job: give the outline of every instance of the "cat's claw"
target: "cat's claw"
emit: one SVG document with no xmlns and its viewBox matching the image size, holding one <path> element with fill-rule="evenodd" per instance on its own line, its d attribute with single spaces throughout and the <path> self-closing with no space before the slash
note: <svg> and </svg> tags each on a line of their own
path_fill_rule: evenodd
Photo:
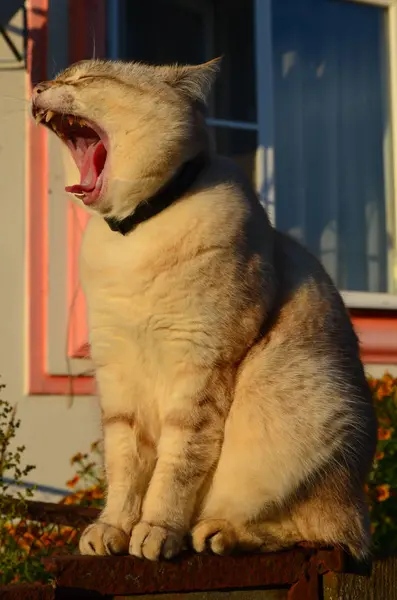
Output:
<svg viewBox="0 0 397 600">
<path fill-rule="evenodd" d="M 155 561 L 161 558 L 171 559 L 179 553 L 183 546 L 183 535 L 180 533 L 161 526 L 154 525 L 144 521 L 140 521 L 133 529 L 130 541 L 129 550 L 130 554 L 140 558 L 144 558 Z"/>
<path fill-rule="evenodd" d="M 101 522 L 97 522 L 87 527 L 82 534 L 79 543 L 79 549 L 81 554 L 86 555 L 97 555 L 128 554 L 128 545 L 129 539 L 125 532 L 113 526 Z"/>
</svg>

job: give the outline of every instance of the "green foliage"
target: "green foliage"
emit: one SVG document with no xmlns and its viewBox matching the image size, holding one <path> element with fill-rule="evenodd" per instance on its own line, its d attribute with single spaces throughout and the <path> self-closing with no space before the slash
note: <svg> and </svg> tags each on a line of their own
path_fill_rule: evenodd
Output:
<svg viewBox="0 0 397 600">
<path fill-rule="evenodd" d="M 369 378 L 369 383 L 371 387 L 378 419 L 378 443 L 376 456 L 366 489 L 370 506 L 372 534 L 374 550 L 376 554 L 397 554 L 397 548 L 397 380 L 387 373 L 380 379 Z"/>
<path fill-rule="evenodd" d="M 102 466 L 103 460 L 103 453 L 100 441 L 99 440 L 91 444 L 90 453 L 83 454 L 79 452 L 71 458 L 71 464 L 76 466 L 76 474 L 72 479 L 67 482 L 67 486 L 74 490 L 71 494 L 65 497 L 61 502 L 63 504 L 75 504 L 88 507 L 103 508 L 105 493 L 105 479 Z"/>
<path fill-rule="evenodd" d="M 11 449 L 21 422 L 16 417 L 16 408 L 11 406 L 8 402 L 0 399 L 0 583 L 5 584 L 22 579 L 26 581 L 35 581 L 44 577 L 44 570 L 38 558 L 34 557 L 27 561 L 27 554 L 18 543 L 18 537 L 16 533 L 23 522 L 26 510 L 26 501 L 33 495 L 33 490 L 23 488 L 22 480 L 34 469 L 33 465 L 22 466 L 22 456 L 25 450 L 25 446 L 17 446 L 15 450 Z M 5 481 L 6 478 L 14 481 L 12 486 Z M 4 389 L 5 385 L 0 385 L 0 392 Z"/>
</svg>

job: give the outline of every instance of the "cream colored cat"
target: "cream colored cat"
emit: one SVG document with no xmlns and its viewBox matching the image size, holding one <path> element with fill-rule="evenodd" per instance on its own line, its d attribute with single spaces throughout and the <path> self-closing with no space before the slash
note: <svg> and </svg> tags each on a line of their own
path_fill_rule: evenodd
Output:
<svg viewBox="0 0 397 600">
<path fill-rule="evenodd" d="M 212 153 L 204 117 L 204 106 L 218 67 L 217 60 L 200 66 L 155 67 L 140 64 L 90 60 L 73 65 L 53 80 L 36 86 L 31 103 L 34 117 L 56 131 L 70 149 L 82 176 L 80 183 L 69 188 L 92 212 L 81 249 L 81 276 L 88 303 L 91 348 L 101 400 L 108 489 L 106 505 L 98 521 L 84 530 L 79 547 L 83 554 L 129 553 L 152 560 L 177 555 L 189 533 L 194 550 L 225 554 L 233 550 L 273 550 L 305 541 L 346 545 L 355 556 L 366 555 L 369 544 L 368 515 L 362 489 L 375 449 L 376 425 L 370 394 L 359 357 L 358 343 L 339 294 L 317 260 L 300 245 L 272 228 L 253 190 L 234 164 Z"/>
</svg>

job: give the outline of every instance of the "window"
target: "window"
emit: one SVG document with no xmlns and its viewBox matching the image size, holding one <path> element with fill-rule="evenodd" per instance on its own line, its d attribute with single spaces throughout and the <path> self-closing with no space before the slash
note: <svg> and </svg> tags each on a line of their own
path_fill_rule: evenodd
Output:
<svg viewBox="0 0 397 600">
<path fill-rule="evenodd" d="M 273 65 L 275 104 L 276 221 L 279 227 L 305 243 L 321 260 L 340 289 L 349 291 L 397 293 L 396 280 L 391 266 L 395 260 L 395 237 L 391 175 L 391 129 L 389 105 L 386 28 L 386 11 L 383 7 L 335 0 L 281 0 L 273 3 L 272 23 L 273 31 Z"/>
<path fill-rule="evenodd" d="M 393 172 L 390 63 L 392 56 L 389 37 L 392 0 L 249 0 L 146 0 L 144 4 L 124 1 L 109 4 L 115 27 L 112 48 L 114 56 L 157 63 L 172 62 L 198 63 L 219 55 L 224 55 L 221 75 L 215 90 L 208 120 L 213 129 L 217 150 L 235 159 L 251 177 L 271 218 L 278 228 L 289 233 L 307 246 L 323 263 L 351 307 L 397 307 L 396 217 Z"/>
</svg>

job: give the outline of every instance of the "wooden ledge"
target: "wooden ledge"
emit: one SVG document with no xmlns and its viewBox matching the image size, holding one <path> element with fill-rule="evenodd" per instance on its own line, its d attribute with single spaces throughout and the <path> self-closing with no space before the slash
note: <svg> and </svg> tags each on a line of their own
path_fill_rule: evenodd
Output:
<svg viewBox="0 0 397 600">
<path fill-rule="evenodd" d="M 45 585 L 38 583 L 34 583 L 30 584 L 12 584 L 4 586 L 0 586 L 0 600 L 54 600 L 56 599 L 54 587 L 50 585 Z"/>
<path fill-rule="evenodd" d="M 83 592 L 105 596 L 188 592 L 218 590 L 268 588 L 282 587 L 290 588 L 290 598 L 308 600 L 319 598 L 318 577 L 329 571 L 340 572 L 344 570 L 346 562 L 346 556 L 341 550 L 306 547 L 299 547 L 291 550 L 277 553 L 223 557 L 208 555 L 186 555 L 175 561 L 152 562 L 131 557 L 115 557 L 61 556 L 43 559 L 46 569 L 54 575 L 57 589 L 69 590 L 71 595 L 77 592 L 83 599 Z"/>
</svg>

